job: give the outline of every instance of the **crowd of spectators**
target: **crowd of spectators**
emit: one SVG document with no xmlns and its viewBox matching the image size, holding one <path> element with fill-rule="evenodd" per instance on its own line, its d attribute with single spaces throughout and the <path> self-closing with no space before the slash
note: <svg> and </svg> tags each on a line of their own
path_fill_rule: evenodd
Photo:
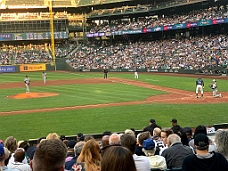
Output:
<svg viewBox="0 0 228 171">
<path fill-rule="evenodd" d="M 128 129 L 121 133 L 106 131 L 102 134 L 102 138 L 95 139 L 93 136 L 80 133 L 73 139 L 67 140 L 64 134 L 60 136 L 56 133 L 49 133 L 46 137 L 42 137 L 37 140 L 37 144 L 30 145 L 28 141 L 18 141 L 12 136 L 7 137 L 5 141 L 0 141 L 0 170 L 21 171 L 48 171 L 53 170 L 58 171 L 62 170 L 69 171 L 127 171 L 150 171 L 155 169 L 160 170 L 169 170 L 173 169 L 185 171 L 191 170 L 210 171 L 218 170 L 223 171 L 227 170 L 228 166 L 228 159 L 227 155 L 228 143 L 228 129 L 220 129 L 211 133 L 211 128 L 207 128 L 202 125 L 197 126 L 193 134 L 191 128 L 187 127 L 183 128 L 177 123 L 177 119 L 173 118 L 170 122 L 172 123 L 172 127 L 163 129 L 156 123 L 155 119 L 150 119 L 149 124 L 140 131 L 136 132 L 134 128 Z M 214 135 L 212 139 L 209 133 Z"/>
<path fill-rule="evenodd" d="M 93 44 L 87 46 L 83 46 L 73 53 L 70 54 L 70 58 L 66 61 L 75 69 L 101 69 L 107 65 L 110 69 L 134 69 L 136 66 L 140 69 L 199 69 L 203 68 L 207 66 L 215 65 L 220 66 L 226 66 L 228 61 L 228 39 L 227 35 L 218 35 L 212 36 L 208 35 L 203 37 L 202 36 L 189 38 L 161 40 L 141 42 L 129 43 L 127 44 L 119 43 L 115 45 L 105 46 L 101 46 L 99 47 Z"/>
<path fill-rule="evenodd" d="M 3 45 L 0 50 L 0 65 L 12 65 L 39 63 L 50 63 L 52 60 L 51 48 L 50 45 L 46 44 L 30 44 L 28 45 Z M 63 43 L 57 43 L 55 46 L 55 53 L 56 57 L 61 57 L 61 58 L 65 57 L 77 47 L 78 46 L 74 43 L 70 43 L 67 42 Z"/>
<path fill-rule="evenodd" d="M 56 57 L 65 57 L 71 53 L 69 52 L 71 52 L 77 47 L 76 43 L 68 43 L 67 41 L 64 43 L 59 43 L 55 45 L 55 53 Z"/>
<path fill-rule="evenodd" d="M 169 16 L 165 16 L 149 17 L 138 18 L 137 21 L 132 21 L 124 19 L 125 20 L 112 20 L 110 24 L 108 21 L 102 22 L 100 24 L 94 23 L 95 25 L 90 31 L 90 33 L 105 32 L 121 31 L 128 30 L 135 30 L 145 28 L 150 28 L 160 26 L 167 26 L 176 24 L 180 24 L 190 22 L 197 22 L 203 19 L 203 20 L 214 19 L 219 19 L 228 17 L 228 4 L 227 6 L 215 7 L 211 7 L 207 9 L 202 9 L 191 11 L 190 13 L 182 14 L 177 14 Z"/>
<path fill-rule="evenodd" d="M 45 45 L 41 44 L 39 45 L 35 45 L 29 44 L 31 45 L 23 46 L 17 46 L 15 49 L 15 55 L 16 57 L 15 64 L 22 64 L 39 63 L 50 63 L 52 59 L 51 55 L 48 52 L 47 46 L 46 48 Z"/>
</svg>

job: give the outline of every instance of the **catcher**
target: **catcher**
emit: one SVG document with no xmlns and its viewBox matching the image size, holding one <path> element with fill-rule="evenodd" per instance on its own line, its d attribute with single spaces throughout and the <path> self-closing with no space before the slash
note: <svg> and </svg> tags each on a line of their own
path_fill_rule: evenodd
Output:
<svg viewBox="0 0 228 171">
<path fill-rule="evenodd" d="M 218 90 L 217 88 L 218 88 L 217 82 L 214 78 L 213 80 L 213 84 L 210 84 L 209 86 L 213 91 L 213 96 L 214 98 L 218 97 L 222 97 L 222 94 L 220 93 L 221 94 L 217 94 Z"/>
<path fill-rule="evenodd" d="M 29 93 L 30 91 L 29 87 L 30 81 L 29 76 L 28 78 L 27 74 L 24 80 L 24 81 L 26 88 L 26 93 Z"/>
</svg>

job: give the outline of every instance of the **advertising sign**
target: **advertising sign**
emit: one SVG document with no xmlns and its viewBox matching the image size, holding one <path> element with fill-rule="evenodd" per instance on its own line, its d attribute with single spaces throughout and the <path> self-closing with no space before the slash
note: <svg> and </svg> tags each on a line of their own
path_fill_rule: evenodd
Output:
<svg viewBox="0 0 228 171">
<path fill-rule="evenodd" d="M 15 69 L 15 66 L 0 66 L 0 73 L 4 73 L 13 72 L 17 71 Z"/>
<path fill-rule="evenodd" d="M 21 72 L 30 71 L 41 71 L 46 70 L 46 64 L 27 64 L 23 65 L 20 65 L 20 70 Z"/>
</svg>

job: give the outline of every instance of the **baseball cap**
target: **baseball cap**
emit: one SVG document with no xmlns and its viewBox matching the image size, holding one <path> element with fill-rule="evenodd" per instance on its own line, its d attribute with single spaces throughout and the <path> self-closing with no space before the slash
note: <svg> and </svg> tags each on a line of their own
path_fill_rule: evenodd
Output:
<svg viewBox="0 0 228 171">
<path fill-rule="evenodd" d="M 2 144 L 0 144 L 0 156 L 2 156 L 6 153 L 4 153 L 4 149 Z"/>
<path fill-rule="evenodd" d="M 30 159 L 31 161 L 33 159 L 34 155 L 35 152 L 37 147 L 35 146 L 30 146 L 27 150 L 26 152 L 28 156 Z"/>
<path fill-rule="evenodd" d="M 62 141 L 66 139 L 65 135 L 60 135 L 60 140 L 62 140 Z"/>
<path fill-rule="evenodd" d="M 216 80 L 214 79 L 211 81 L 216 82 Z"/>
<path fill-rule="evenodd" d="M 177 123 L 177 119 L 173 118 L 170 122 Z"/>
<path fill-rule="evenodd" d="M 149 138 L 143 141 L 143 148 L 146 150 L 153 150 L 155 147 L 155 142 L 150 138 Z"/>
<path fill-rule="evenodd" d="M 150 119 L 150 123 L 156 123 L 155 119 Z"/>
<path fill-rule="evenodd" d="M 74 147 L 76 143 L 76 141 L 74 140 L 70 140 L 69 142 L 68 140 L 67 147 L 70 148 L 74 148 Z"/>
<path fill-rule="evenodd" d="M 196 145 L 197 149 L 202 150 L 204 150 L 208 148 L 209 142 L 209 137 L 208 139 L 207 135 L 200 133 L 199 134 L 198 133 L 194 139 L 194 144 Z"/>
</svg>

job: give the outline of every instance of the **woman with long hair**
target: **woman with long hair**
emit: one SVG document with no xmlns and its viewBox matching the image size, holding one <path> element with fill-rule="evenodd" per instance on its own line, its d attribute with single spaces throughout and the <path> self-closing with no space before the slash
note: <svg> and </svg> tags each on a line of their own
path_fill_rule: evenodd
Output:
<svg viewBox="0 0 228 171">
<path fill-rule="evenodd" d="M 104 171 L 136 171 L 136 168 L 134 160 L 131 152 L 127 148 L 120 146 L 111 146 L 107 148 L 107 149 L 104 153 L 101 164 L 101 170 Z"/>
<path fill-rule="evenodd" d="M 90 171 L 100 171 L 100 164 L 101 160 L 100 149 L 99 143 L 94 139 L 92 139 L 86 142 L 85 143 L 79 156 L 77 160 L 77 162 L 75 166 L 72 167 L 77 171 L 79 170 L 79 171 L 83 170 Z"/>
</svg>

